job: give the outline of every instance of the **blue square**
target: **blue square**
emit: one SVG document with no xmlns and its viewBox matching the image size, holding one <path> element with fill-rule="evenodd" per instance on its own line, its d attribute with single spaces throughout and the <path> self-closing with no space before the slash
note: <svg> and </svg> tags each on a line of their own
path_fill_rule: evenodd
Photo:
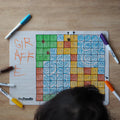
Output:
<svg viewBox="0 0 120 120">
<path fill-rule="evenodd" d="M 61 92 L 63 89 L 63 87 L 58 87 L 57 89 L 57 93 Z"/>
<path fill-rule="evenodd" d="M 84 55 L 77 55 L 77 60 L 80 61 L 78 60 L 83 60 L 84 59 Z"/>
<path fill-rule="evenodd" d="M 84 54 L 84 50 L 86 49 L 82 48 L 79 48 L 78 46 L 77 53 L 80 54 Z"/>
<path fill-rule="evenodd" d="M 49 61 L 44 61 L 43 63 L 43 67 L 49 67 L 50 63 Z"/>
<path fill-rule="evenodd" d="M 56 55 L 57 53 L 57 48 L 50 48 L 50 54 Z"/>
<path fill-rule="evenodd" d="M 84 65 L 83 61 L 78 61 L 77 63 L 77 67 L 84 67 Z"/>
<path fill-rule="evenodd" d="M 91 36 L 89 35 L 85 35 L 85 41 L 91 41 Z"/>
<path fill-rule="evenodd" d="M 98 49 L 91 49 L 91 53 L 94 54 L 98 54 Z"/>
<path fill-rule="evenodd" d="M 105 71 L 104 67 L 98 67 L 98 74 L 104 74 L 105 72 Z"/>
<path fill-rule="evenodd" d="M 104 50 L 105 47 L 103 42 L 99 42 L 99 49 L 103 48 Z"/>
<path fill-rule="evenodd" d="M 82 48 L 87 49 L 91 49 L 91 42 L 85 42 L 84 45 L 84 47 Z"/>
<path fill-rule="evenodd" d="M 78 41 L 84 41 L 84 35 L 78 35 Z"/>
<path fill-rule="evenodd" d="M 56 79 L 56 74 L 52 74 L 51 76 L 50 74 L 50 81 L 55 81 Z"/>
<path fill-rule="evenodd" d="M 43 73 L 44 75 L 49 74 L 49 68 L 43 68 Z"/>
<path fill-rule="evenodd" d="M 79 42 L 78 40 L 78 47 L 80 48 L 84 48 L 84 42 Z"/>
<path fill-rule="evenodd" d="M 92 48 L 94 49 L 98 49 L 99 47 L 99 43 L 97 42 L 92 42 Z"/>
<path fill-rule="evenodd" d="M 50 67 L 56 67 L 56 61 L 52 61 L 54 60 L 50 61 Z"/>
<path fill-rule="evenodd" d="M 64 74 L 70 74 L 70 68 L 66 68 L 65 66 L 64 70 Z"/>
<path fill-rule="evenodd" d="M 105 53 L 105 49 L 99 49 L 98 52 L 98 54 L 104 55 Z"/>
<path fill-rule="evenodd" d="M 65 88 L 69 88 L 70 86 L 70 81 L 64 81 L 64 86 Z"/>
<path fill-rule="evenodd" d="M 63 74 L 57 74 L 57 80 L 63 80 Z"/>
<path fill-rule="evenodd" d="M 98 40 L 99 38 L 99 42 L 103 42 L 100 36 L 99 36 Z"/>
<path fill-rule="evenodd" d="M 57 58 L 56 55 L 50 55 L 50 60 L 56 61 Z"/>
<path fill-rule="evenodd" d="M 63 61 L 62 60 L 58 60 L 57 63 L 57 67 L 63 67 Z"/>
<path fill-rule="evenodd" d="M 85 61 L 84 62 L 84 67 L 90 67 L 91 66 L 91 62 Z"/>
<path fill-rule="evenodd" d="M 57 55 L 57 60 L 63 60 L 63 55 Z"/>
<path fill-rule="evenodd" d="M 94 60 L 94 62 L 98 61 L 98 56 L 96 55 L 92 55 L 91 61 L 93 62 Z"/>
<path fill-rule="evenodd" d="M 99 40 L 97 35 L 92 35 L 92 41 L 98 41 Z"/>
<path fill-rule="evenodd" d="M 70 60 L 70 55 L 64 55 L 64 60 Z"/>
<path fill-rule="evenodd" d="M 48 81 L 49 79 L 49 75 L 43 75 L 43 80 Z"/>
<path fill-rule="evenodd" d="M 50 71 L 50 75 L 58 73 L 57 72 L 57 68 L 55 67 L 52 68 L 51 66 Z"/>
<path fill-rule="evenodd" d="M 56 94 L 56 88 L 50 88 L 50 94 Z"/>
<path fill-rule="evenodd" d="M 92 55 L 84 55 L 83 61 L 87 61 L 90 62 L 91 60 Z"/>
<path fill-rule="evenodd" d="M 57 87 L 64 87 L 63 81 L 59 81 L 58 79 L 57 83 Z"/>
<path fill-rule="evenodd" d="M 62 34 L 58 34 L 57 37 L 57 41 L 64 41 L 64 36 Z"/>
<path fill-rule="evenodd" d="M 50 92 L 49 88 L 43 88 L 43 94 L 50 94 Z"/>
<path fill-rule="evenodd" d="M 49 81 L 43 81 L 43 87 L 49 88 Z"/>
<path fill-rule="evenodd" d="M 64 90 L 70 89 L 70 87 L 64 87 Z"/>
<path fill-rule="evenodd" d="M 91 62 L 91 67 L 98 67 L 98 62 Z"/>
<path fill-rule="evenodd" d="M 70 67 L 70 61 L 69 60 L 65 60 L 64 63 L 64 67 Z"/>
<path fill-rule="evenodd" d="M 50 88 L 56 88 L 56 82 L 57 84 L 56 80 L 53 80 L 49 82 L 50 86 Z"/>
<path fill-rule="evenodd" d="M 98 55 L 98 61 L 100 62 L 101 61 L 105 61 L 105 56 L 103 55 Z"/>
<path fill-rule="evenodd" d="M 63 67 L 59 67 L 58 69 L 57 67 L 57 73 L 62 74 L 63 74 Z"/>
<path fill-rule="evenodd" d="M 91 49 L 85 49 L 84 52 L 84 54 L 88 54 L 86 55 L 91 54 Z"/>
<path fill-rule="evenodd" d="M 64 74 L 64 81 L 70 81 L 70 74 Z"/>
<path fill-rule="evenodd" d="M 98 62 L 98 67 L 105 67 L 105 62 Z"/>
</svg>

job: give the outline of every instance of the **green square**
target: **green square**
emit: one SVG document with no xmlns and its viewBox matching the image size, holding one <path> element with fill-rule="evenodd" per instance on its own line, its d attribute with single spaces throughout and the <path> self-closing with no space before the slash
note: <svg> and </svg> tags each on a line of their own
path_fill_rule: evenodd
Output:
<svg viewBox="0 0 120 120">
<path fill-rule="evenodd" d="M 49 61 L 50 59 L 50 55 L 44 55 L 43 57 L 45 58 L 42 60 L 46 61 Z"/>
<path fill-rule="evenodd" d="M 43 55 L 37 55 L 36 57 L 36 61 L 43 61 Z"/>
<path fill-rule="evenodd" d="M 44 48 L 49 48 L 50 46 L 50 42 L 45 42 L 44 44 Z"/>
<path fill-rule="evenodd" d="M 43 48 L 44 46 L 45 45 L 41 42 L 36 42 L 36 47 L 39 48 Z"/>
<path fill-rule="evenodd" d="M 50 48 L 57 48 L 57 42 L 50 42 Z"/>
<path fill-rule="evenodd" d="M 51 99 L 55 97 L 57 95 L 55 94 L 51 94 L 49 98 Z"/>
<path fill-rule="evenodd" d="M 57 35 L 50 35 L 50 41 L 53 42 L 57 42 Z"/>
<path fill-rule="evenodd" d="M 36 40 L 37 42 L 41 42 L 43 39 L 43 35 L 36 35 Z"/>
<path fill-rule="evenodd" d="M 50 48 L 44 48 L 43 53 L 43 55 L 47 55 L 50 54 Z"/>
<path fill-rule="evenodd" d="M 48 42 L 50 40 L 49 35 L 44 35 L 44 40 Z"/>
<path fill-rule="evenodd" d="M 48 101 L 50 99 L 50 95 L 49 94 L 45 94 L 44 96 L 43 94 L 43 101 Z"/>
<path fill-rule="evenodd" d="M 37 61 L 36 64 L 37 69 L 38 68 L 42 68 L 43 66 L 43 61 Z"/>
<path fill-rule="evenodd" d="M 36 51 L 36 55 L 41 54 L 43 54 L 43 48 L 37 48 Z"/>
</svg>

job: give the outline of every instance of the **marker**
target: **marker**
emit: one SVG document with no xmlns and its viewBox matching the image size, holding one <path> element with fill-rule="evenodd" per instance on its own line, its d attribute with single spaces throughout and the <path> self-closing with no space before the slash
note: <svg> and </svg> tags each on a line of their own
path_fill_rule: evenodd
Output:
<svg viewBox="0 0 120 120">
<path fill-rule="evenodd" d="M 19 28 L 25 24 L 31 19 L 31 15 L 29 13 L 21 22 L 20 20 L 20 24 L 19 22 L 16 27 L 12 29 L 12 30 L 5 38 L 5 39 L 9 39 Z"/>
<path fill-rule="evenodd" d="M 103 34 L 101 32 L 100 37 L 102 40 L 104 44 L 111 53 L 115 61 L 119 64 L 119 60 L 118 59 L 111 48 L 108 42 Z"/>
<path fill-rule="evenodd" d="M 23 104 L 17 100 L 17 99 L 10 96 L 6 91 L 1 88 L 0 89 L 1 94 L 2 93 L 14 103 L 18 106 L 18 107 L 23 108 Z"/>
<path fill-rule="evenodd" d="M 5 73 L 13 70 L 14 68 L 15 67 L 11 66 L 9 67 L 8 67 L 4 69 L 0 70 L 0 73 Z"/>
<path fill-rule="evenodd" d="M 0 83 L 0 86 L 12 87 L 17 87 L 13 84 L 10 84 L 4 83 Z"/>
<path fill-rule="evenodd" d="M 109 81 L 105 81 L 105 83 L 110 90 L 116 97 L 120 102 L 120 97 L 119 96 L 116 92 L 113 87 Z"/>
</svg>

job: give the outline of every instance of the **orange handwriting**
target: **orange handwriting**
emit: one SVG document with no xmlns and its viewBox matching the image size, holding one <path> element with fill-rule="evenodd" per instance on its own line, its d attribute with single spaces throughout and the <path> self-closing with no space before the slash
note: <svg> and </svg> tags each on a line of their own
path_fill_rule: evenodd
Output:
<svg viewBox="0 0 120 120">
<path fill-rule="evenodd" d="M 22 68 L 17 68 L 15 64 L 14 76 L 16 77 L 20 76 L 24 76 L 24 74 L 19 74 L 21 73 L 16 71 Z"/>
</svg>

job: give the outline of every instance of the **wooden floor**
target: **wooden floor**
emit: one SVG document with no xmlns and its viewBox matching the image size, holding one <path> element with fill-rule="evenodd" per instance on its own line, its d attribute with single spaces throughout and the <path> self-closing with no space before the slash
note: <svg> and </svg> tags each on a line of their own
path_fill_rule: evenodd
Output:
<svg viewBox="0 0 120 120">
<path fill-rule="evenodd" d="M 119 58 L 120 61 L 120 0 L 0 0 L 0 68 L 3 68 L 9 65 L 9 42 L 8 40 L 4 40 L 5 35 L 25 16 L 29 13 L 33 16 L 30 22 L 24 26 L 21 30 L 25 31 L 34 30 L 44 31 L 55 30 L 62 31 L 66 30 L 93 31 L 97 31 L 95 30 L 102 31 L 108 31 L 109 33 L 110 43 L 115 52 Z M 1 94 L 0 95 L 0 120 L 5 120 L 9 119 L 14 120 L 33 120 L 34 114 L 38 106 L 25 106 L 25 109 L 23 110 L 15 106 L 13 106 L 9 105 L 8 99 Z M 114 86 L 117 92 L 120 94 L 120 65 L 116 64 L 113 59 L 111 55 L 110 56 L 110 80 L 111 82 Z M 108 106 L 111 116 L 117 120 L 119 120 L 120 118 L 120 103 L 110 92 L 110 103 Z M 0 82 L 9 82 L 9 74 L 3 74 L 1 75 L 0 76 Z M 9 91 L 8 88 L 3 88 L 7 91 Z"/>
</svg>

